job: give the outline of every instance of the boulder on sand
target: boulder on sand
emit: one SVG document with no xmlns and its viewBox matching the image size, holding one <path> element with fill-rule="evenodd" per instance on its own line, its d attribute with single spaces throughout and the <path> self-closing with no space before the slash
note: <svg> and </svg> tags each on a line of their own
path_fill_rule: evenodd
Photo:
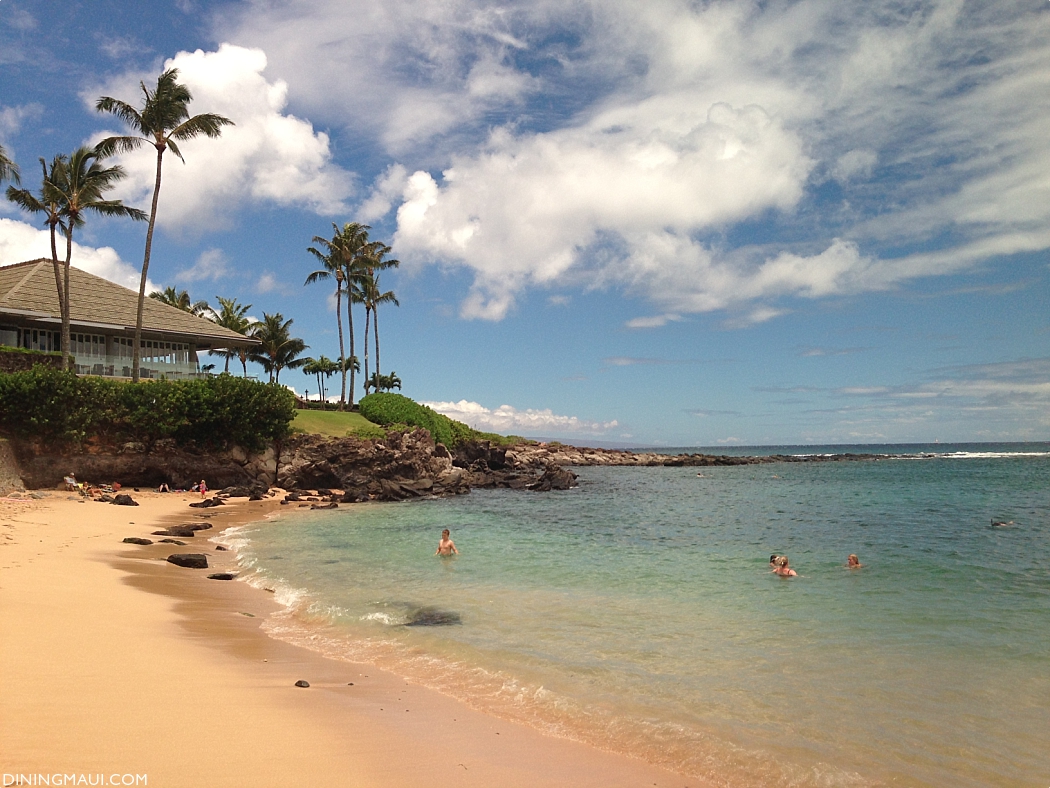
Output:
<svg viewBox="0 0 1050 788">
<path fill-rule="evenodd" d="M 181 567 L 197 569 L 204 569 L 208 568 L 208 560 L 206 555 L 202 554 L 193 554 L 186 553 L 182 554 L 173 554 L 168 557 L 167 561 Z"/>
</svg>

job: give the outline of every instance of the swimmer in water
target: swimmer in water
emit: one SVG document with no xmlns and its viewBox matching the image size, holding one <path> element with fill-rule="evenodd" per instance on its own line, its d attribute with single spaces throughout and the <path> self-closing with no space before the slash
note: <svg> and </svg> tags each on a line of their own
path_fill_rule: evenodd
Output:
<svg viewBox="0 0 1050 788">
<path fill-rule="evenodd" d="M 780 558 L 779 554 L 771 554 L 769 561 L 769 566 L 773 569 L 770 571 L 775 571 L 777 559 Z"/>
<path fill-rule="evenodd" d="M 859 561 L 859 557 L 855 554 L 850 554 L 848 557 L 846 566 L 851 569 L 859 568 L 863 566 Z"/>
<path fill-rule="evenodd" d="M 458 555 L 458 551 L 450 537 L 450 529 L 444 529 L 437 549 L 435 555 L 449 556 L 453 554 Z"/>
<path fill-rule="evenodd" d="M 775 563 L 774 573 L 782 577 L 793 577 L 797 576 L 797 572 L 789 567 L 789 562 L 787 556 L 777 556 Z"/>
</svg>

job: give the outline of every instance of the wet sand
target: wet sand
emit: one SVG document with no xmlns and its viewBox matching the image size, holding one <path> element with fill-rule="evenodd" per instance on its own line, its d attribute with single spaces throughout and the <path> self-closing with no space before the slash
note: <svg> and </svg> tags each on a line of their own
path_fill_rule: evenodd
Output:
<svg viewBox="0 0 1050 788">
<path fill-rule="evenodd" d="M 262 519 L 275 503 L 243 501 L 202 511 L 187 507 L 194 495 L 133 493 L 139 508 L 87 502 L 54 491 L 41 500 L 0 500 L 0 768 L 5 786 L 20 774 L 147 775 L 149 786 L 693 786 L 702 783 L 638 761 L 546 735 L 528 727 L 489 716 L 433 690 L 416 686 L 372 666 L 338 661 L 268 637 L 259 627 L 278 607 L 269 594 L 244 583 L 206 579 L 209 573 L 235 569 L 233 553 L 217 551 L 209 538 L 230 525 Z M 209 521 L 214 527 L 185 540 L 187 546 L 121 544 L 123 537 L 164 538 L 150 533 L 168 525 Z M 182 569 L 164 560 L 174 552 L 206 553 L 209 570 Z M 295 687 L 297 680 L 308 680 L 310 688 Z"/>
</svg>

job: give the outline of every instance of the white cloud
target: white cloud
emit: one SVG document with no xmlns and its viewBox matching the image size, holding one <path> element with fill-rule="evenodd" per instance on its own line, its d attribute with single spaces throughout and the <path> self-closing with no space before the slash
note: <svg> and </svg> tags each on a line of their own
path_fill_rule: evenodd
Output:
<svg viewBox="0 0 1050 788">
<path fill-rule="evenodd" d="M 212 248 L 201 253 L 193 267 L 179 271 L 175 276 L 176 282 L 191 282 L 218 281 L 228 276 L 231 272 L 228 258 L 222 249 Z"/>
<path fill-rule="evenodd" d="M 0 217 L 0 264 L 4 265 L 41 258 L 51 258 L 50 234 L 48 230 L 39 229 L 20 221 Z M 71 265 L 138 292 L 140 276 L 140 269 L 122 260 L 116 251 L 110 247 L 95 248 L 82 245 L 74 241 L 72 249 Z M 57 240 L 59 259 L 65 261 L 65 240 L 60 234 Z M 147 293 L 158 288 L 155 284 L 147 280 Z"/>
<path fill-rule="evenodd" d="M 259 278 L 256 284 L 256 291 L 261 294 L 283 289 L 281 284 L 273 274 L 269 272 L 264 272 Z"/>
<path fill-rule="evenodd" d="M 385 215 L 406 172 L 398 215 L 397 252 L 402 259 L 464 268 L 475 276 L 460 312 L 467 317 L 501 319 L 524 288 L 535 286 L 617 287 L 649 299 L 665 315 L 730 310 L 728 325 L 750 325 L 784 313 L 786 299 L 829 297 L 895 287 L 913 278 L 960 272 L 992 257 L 1050 248 L 1050 152 L 1044 141 L 1050 114 L 1050 16 L 1026 0 L 1004 0 L 993 5 L 946 0 L 761 3 L 595 0 L 567 3 L 531 0 L 506 6 L 486 0 L 406 1 L 393 6 L 353 0 L 249 0 L 223 17 L 218 31 L 228 39 L 265 48 L 275 73 L 290 81 L 300 107 L 373 141 L 400 161 L 361 208 L 366 217 Z M 745 222 L 774 225 L 761 248 L 742 247 L 731 230 Z M 832 178 L 845 196 L 841 206 L 827 206 L 813 187 Z"/>
<path fill-rule="evenodd" d="M 314 130 L 310 122 L 285 113 L 289 88 L 283 80 L 268 81 L 263 73 L 268 63 L 265 52 L 223 44 L 216 52 L 181 52 L 164 64 L 179 69 L 179 78 L 193 93 L 190 113 L 214 112 L 232 119 L 236 125 L 225 127 L 218 139 L 199 138 L 179 144 L 185 165 L 169 152 L 165 157 L 158 223 L 166 228 L 207 229 L 223 226 L 244 203 L 260 202 L 303 207 L 326 216 L 348 210 L 345 201 L 352 193 L 352 175 L 333 164 L 328 135 Z M 129 174 L 116 191 L 127 204 L 148 207 L 154 186 L 156 158 L 147 144 L 140 150 L 117 157 Z M 83 94 L 92 104 L 98 95 L 112 95 L 138 105 L 140 78 L 148 85 L 157 75 L 128 74 Z M 120 127 L 95 135 L 93 142 L 112 133 L 128 133 Z"/>
<path fill-rule="evenodd" d="M 476 402 L 462 400 L 457 402 L 421 402 L 434 410 L 482 431 L 531 435 L 590 434 L 602 434 L 617 427 L 618 421 L 599 422 L 582 420 L 574 416 L 555 415 L 551 409 L 538 410 L 534 409 L 519 410 L 509 405 L 502 405 L 492 410 Z"/>
<path fill-rule="evenodd" d="M 382 218 L 388 214 L 392 208 L 395 200 L 401 197 L 407 183 L 408 175 L 404 165 L 394 164 L 389 167 L 376 181 L 369 196 L 357 209 L 357 217 L 363 223 L 371 222 Z"/>
<path fill-rule="evenodd" d="M 394 5 L 358 0 L 296 0 L 278 5 L 259 0 L 248 0 L 220 15 L 219 37 L 265 50 L 276 70 L 294 86 L 297 101 L 314 116 L 340 123 L 378 138 L 387 150 L 398 152 L 430 141 L 434 136 L 455 132 L 482 120 L 487 113 L 514 106 L 538 86 L 538 80 L 514 65 L 513 55 L 529 45 L 515 29 L 556 12 L 544 2 L 512 8 L 471 0 L 435 3 L 424 0 L 402 0 Z"/>
</svg>

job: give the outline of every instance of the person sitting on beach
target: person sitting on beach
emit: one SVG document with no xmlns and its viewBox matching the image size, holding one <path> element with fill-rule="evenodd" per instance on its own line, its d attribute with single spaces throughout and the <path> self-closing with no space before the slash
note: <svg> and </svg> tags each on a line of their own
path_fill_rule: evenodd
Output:
<svg viewBox="0 0 1050 788">
<path fill-rule="evenodd" d="M 453 554 L 458 554 L 458 551 L 450 537 L 450 529 L 444 529 L 437 549 L 435 555 L 449 556 Z"/>
<path fill-rule="evenodd" d="M 851 569 L 859 568 L 863 566 L 859 561 L 859 557 L 855 554 L 850 554 L 848 557 L 846 566 Z"/>
<path fill-rule="evenodd" d="M 158 489 L 158 492 L 163 493 L 170 493 L 170 488 L 167 482 L 162 482 Z"/>
<path fill-rule="evenodd" d="M 784 577 L 792 577 L 797 576 L 797 572 L 789 567 L 789 562 L 787 556 L 782 555 L 777 557 L 773 572 L 779 576 Z"/>
</svg>

